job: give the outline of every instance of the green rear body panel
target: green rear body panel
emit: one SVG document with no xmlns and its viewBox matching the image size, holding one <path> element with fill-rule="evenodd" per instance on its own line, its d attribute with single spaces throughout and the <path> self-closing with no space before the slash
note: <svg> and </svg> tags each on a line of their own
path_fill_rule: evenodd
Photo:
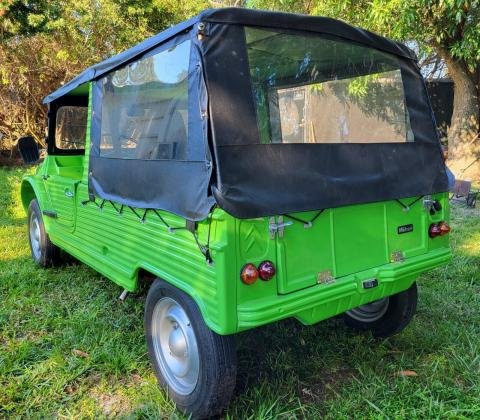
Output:
<svg viewBox="0 0 480 420">
<path fill-rule="evenodd" d="M 35 196 L 42 210 L 56 213 L 56 217 L 43 216 L 46 229 L 53 243 L 129 291 L 137 290 L 140 270 L 144 270 L 169 282 L 189 294 L 197 303 L 208 326 L 219 334 L 230 334 L 293 316 L 305 324 L 312 324 L 363 304 L 407 289 L 419 274 L 447 262 L 450 257 L 448 236 L 428 238 L 429 223 L 449 219 L 448 193 L 432 196 L 440 202 L 443 209 L 432 216 L 424 207 L 422 198 L 405 210 L 398 201 L 380 202 L 324 210 L 310 226 L 284 217 L 283 222 L 292 222 L 272 237 L 269 230 L 270 223 L 279 222 L 278 218 L 236 219 L 219 208 L 211 214 L 210 246 L 214 264 L 207 264 L 190 231 L 184 230 L 170 231 L 154 212 L 148 212 L 142 222 L 143 209 L 135 209 L 137 214 L 127 207 L 119 214 L 119 204 L 107 202 L 88 202 L 88 156 L 90 141 L 87 137 L 85 156 L 47 156 L 34 175 L 25 178 L 22 185 L 22 199 L 26 209 Z M 275 263 L 277 274 L 268 282 L 259 280 L 251 286 L 243 285 L 238 274 L 247 261 L 256 264 L 268 259 Z M 184 227 L 185 220 L 170 213 L 157 211 L 171 227 Z M 198 223 L 198 238 L 201 245 L 207 242 L 210 219 Z M 313 219 L 318 211 L 291 215 L 305 221 Z M 378 286 L 367 290 L 363 286 L 363 281 L 376 278 Z M 398 226 L 412 225 L 414 231 L 398 234 Z M 417 197 L 400 199 L 406 205 L 412 203 Z M 394 255 L 402 256 L 401 261 L 395 261 Z"/>
</svg>

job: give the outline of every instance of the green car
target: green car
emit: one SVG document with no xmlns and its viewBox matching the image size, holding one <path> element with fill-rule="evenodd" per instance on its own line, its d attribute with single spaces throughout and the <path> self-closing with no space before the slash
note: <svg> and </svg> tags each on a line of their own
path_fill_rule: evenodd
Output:
<svg viewBox="0 0 480 420">
<path fill-rule="evenodd" d="M 34 174 L 24 178 L 20 193 L 28 217 L 28 231 L 33 260 L 44 267 L 58 263 L 64 250 L 122 287 L 122 297 L 148 285 L 144 319 L 148 351 L 158 380 L 181 410 L 199 418 L 219 414 L 227 406 L 236 382 L 235 333 L 291 317 L 309 326 L 342 313 L 347 326 L 385 338 L 401 331 L 411 320 L 417 304 L 416 277 L 450 260 L 448 179 L 429 99 L 414 53 L 403 45 L 333 19 L 241 9 L 212 9 L 169 29 L 112 58 L 91 67 L 43 99 L 49 105 L 47 155 Z M 27 163 L 38 161 L 39 150 L 31 137 L 19 139 L 19 148 Z"/>
</svg>

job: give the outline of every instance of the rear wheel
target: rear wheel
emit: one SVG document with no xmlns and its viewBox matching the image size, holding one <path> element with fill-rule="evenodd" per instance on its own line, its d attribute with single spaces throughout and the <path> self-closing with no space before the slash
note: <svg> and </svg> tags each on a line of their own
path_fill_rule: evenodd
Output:
<svg viewBox="0 0 480 420">
<path fill-rule="evenodd" d="M 161 386 L 167 390 L 179 409 L 197 418 L 204 418 L 220 414 L 226 407 L 234 390 L 236 378 L 236 365 L 235 344 L 233 336 L 221 336 L 210 330 L 205 323 L 196 303 L 188 295 L 165 282 L 158 279 L 152 284 L 147 296 L 145 312 L 145 323 L 148 352 L 157 377 Z"/>
<path fill-rule="evenodd" d="M 30 202 L 28 210 L 28 233 L 31 252 L 33 260 L 39 265 L 43 267 L 47 267 L 58 264 L 60 260 L 60 249 L 51 242 L 47 233 L 46 233 L 40 208 L 36 199 L 35 199 Z"/>
<path fill-rule="evenodd" d="M 344 315 L 344 321 L 346 325 L 356 330 L 363 331 L 370 330 L 375 337 L 389 337 L 398 333 L 404 329 L 410 322 L 415 312 L 417 303 L 417 290 L 416 283 L 413 283 L 411 287 L 405 291 L 399 293 L 358 307 L 348 311 Z"/>
</svg>

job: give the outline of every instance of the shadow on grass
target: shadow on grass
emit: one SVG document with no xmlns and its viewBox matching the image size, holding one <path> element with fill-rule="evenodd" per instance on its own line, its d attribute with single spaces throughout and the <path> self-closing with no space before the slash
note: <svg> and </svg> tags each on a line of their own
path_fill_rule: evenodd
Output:
<svg viewBox="0 0 480 420">
<path fill-rule="evenodd" d="M 292 393 L 305 403 L 312 402 L 319 403 L 330 396 L 338 383 L 345 384 L 352 380 L 358 372 L 355 365 L 352 365 L 352 350 L 350 340 L 354 334 L 344 326 L 341 317 L 336 317 L 311 326 L 304 326 L 294 319 L 288 319 L 239 334 L 237 342 L 238 346 L 238 374 L 235 396 L 240 396 L 252 388 L 258 387 L 262 383 L 270 384 L 279 391 Z M 364 334 L 361 340 L 370 341 L 375 345 L 368 335 Z"/>
</svg>

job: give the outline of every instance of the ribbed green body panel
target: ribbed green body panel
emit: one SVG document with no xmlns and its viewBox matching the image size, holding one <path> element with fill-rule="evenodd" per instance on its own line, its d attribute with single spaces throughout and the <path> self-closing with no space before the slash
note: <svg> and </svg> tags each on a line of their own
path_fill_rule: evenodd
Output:
<svg viewBox="0 0 480 420">
<path fill-rule="evenodd" d="M 442 193 L 432 197 L 440 202 L 442 209 L 433 215 L 424 207 L 423 199 L 415 197 L 394 201 L 351 206 L 317 212 L 308 212 L 283 217 L 284 229 L 272 236 L 269 229 L 271 222 L 282 222 L 278 218 L 236 219 L 220 209 L 215 209 L 211 218 L 197 224 L 198 243 L 205 245 L 209 237 L 213 264 L 208 264 L 191 233 L 187 229 L 173 231 L 167 227 L 185 227 L 185 219 L 163 211 L 154 212 L 124 207 L 121 212 L 119 203 L 103 202 L 97 198 L 96 204 L 88 200 L 88 154 L 90 141 L 87 137 L 86 156 L 48 156 L 34 175 L 25 178 L 22 185 L 22 199 L 26 209 L 33 197 L 38 199 L 42 211 L 54 212 L 57 217 L 44 216 L 46 230 L 54 243 L 129 291 L 137 289 L 140 270 L 144 270 L 167 281 L 183 290 L 195 299 L 209 327 L 220 334 L 230 334 L 288 317 L 295 317 L 305 324 L 311 324 L 388 295 L 407 289 L 420 273 L 447 262 L 450 257 L 448 235 L 432 239 L 427 236 L 430 223 L 449 219 L 448 193 Z M 240 282 L 239 273 L 246 262 L 258 264 L 264 260 L 271 260 L 277 268 L 276 276 L 270 281 L 259 281 L 249 286 Z M 366 290 L 363 281 L 376 278 L 378 286 Z M 411 225 L 413 230 L 401 234 L 398 228 Z M 310 225 L 295 219 L 307 222 L 315 218 Z"/>
</svg>

